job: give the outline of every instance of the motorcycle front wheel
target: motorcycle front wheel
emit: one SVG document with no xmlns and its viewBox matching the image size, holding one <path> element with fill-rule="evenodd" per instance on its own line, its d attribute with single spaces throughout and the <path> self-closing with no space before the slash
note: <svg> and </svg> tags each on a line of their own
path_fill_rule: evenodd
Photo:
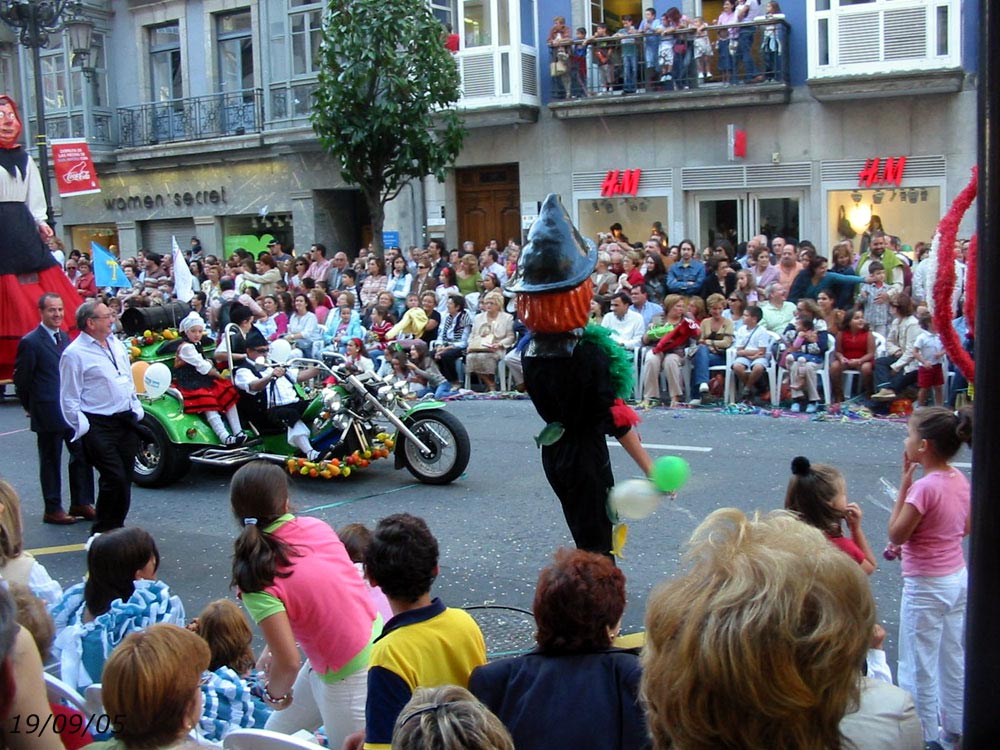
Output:
<svg viewBox="0 0 1000 750">
<path fill-rule="evenodd" d="M 446 484 L 452 482 L 465 471 L 472 453 L 468 433 L 458 418 L 446 412 L 435 409 L 415 413 L 405 421 L 407 426 L 430 450 L 430 454 L 424 454 L 410 441 L 400 434 L 395 450 L 401 453 L 403 462 L 409 472 L 420 481 L 427 484 Z"/>
</svg>

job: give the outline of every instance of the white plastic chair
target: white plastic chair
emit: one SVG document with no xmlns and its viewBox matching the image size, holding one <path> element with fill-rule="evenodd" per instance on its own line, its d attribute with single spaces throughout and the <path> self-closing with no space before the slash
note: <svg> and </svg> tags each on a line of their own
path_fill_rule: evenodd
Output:
<svg viewBox="0 0 1000 750">
<path fill-rule="evenodd" d="M 507 392 L 507 367 L 502 355 L 496 368 L 496 380 L 497 386 L 500 392 Z M 471 379 L 473 375 L 465 366 L 464 358 L 461 360 L 464 373 L 464 387 L 467 391 L 471 389 Z M 510 349 L 504 351 L 504 357 Z"/>
<path fill-rule="evenodd" d="M 886 337 L 882 334 L 873 331 L 873 336 L 876 342 L 876 350 L 875 354 L 876 358 L 885 356 L 886 352 Z"/>
<path fill-rule="evenodd" d="M 65 704 L 82 712 L 86 713 L 88 708 L 86 699 L 77 691 L 73 687 L 48 673 L 44 673 L 44 677 L 48 699 L 50 703 Z"/>
<path fill-rule="evenodd" d="M 96 683 L 87 687 L 84 692 L 85 700 L 87 707 L 85 711 L 88 715 L 106 713 L 103 708 L 102 687 L 102 683 Z"/>
<path fill-rule="evenodd" d="M 775 348 L 781 344 L 781 336 L 773 331 L 765 331 L 771 340 L 766 357 L 766 372 L 773 405 L 777 405 L 776 397 L 777 389 L 777 366 L 778 358 L 775 354 Z M 735 361 L 737 348 L 734 342 L 726 351 L 726 378 L 724 395 L 727 403 L 737 403 L 738 392 L 741 387 L 740 382 L 733 374 L 733 365 Z M 720 369 L 719 366 L 710 369 Z"/>
<path fill-rule="evenodd" d="M 842 387 L 845 400 L 849 399 L 853 396 L 854 386 L 860 376 L 860 372 L 855 370 L 844 370 L 842 374 Z M 876 347 L 875 354 L 876 359 L 885 355 L 886 340 L 884 335 L 876 332 L 871 333 L 875 340 Z"/>
<path fill-rule="evenodd" d="M 827 336 L 831 341 L 831 345 L 826 351 L 824 355 L 823 366 L 816 372 L 822 391 L 822 396 L 821 403 L 828 405 L 832 397 L 830 371 L 830 366 L 835 350 L 835 346 L 832 341 L 833 337 Z M 776 387 L 772 387 L 771 393 L 773 406 L 778 406 L 780 402 L 780 388 L 788 369 L 778 364 L 776 378 Z"/>
<path fill-rule="evenodd" d="M 634 398 L 637 402 L 641 400 L 643 396 L 642 391 L 643 388 L 642 375 L 643 364 L 646 347 L 640 344 L 633 351 L 633 356 L 634 378 L 635 383 L 634 392 Z"/>
<path fill-rule="evenodd" d="M 248 729 L 235 729 L 228 733 L 223 740 L 222 747 L 228 750 L 315 750 L 319 745 L 315 743 L 296 738 L 289 735 L 262 729 L 246 728 Z"/>
</svg>

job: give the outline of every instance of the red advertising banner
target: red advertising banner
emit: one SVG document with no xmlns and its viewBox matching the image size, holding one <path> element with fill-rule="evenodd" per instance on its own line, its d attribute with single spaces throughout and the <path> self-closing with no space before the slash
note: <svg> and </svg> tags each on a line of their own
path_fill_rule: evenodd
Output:
<svg viewBox="0 0 1000 750">
<path fill-rule="evenodd" d="M 52 140 L 51 145 L 52 159 L 60 197 L 99 193 L 100 189 L 96 173 L 86 140 Z"/>
</svg>

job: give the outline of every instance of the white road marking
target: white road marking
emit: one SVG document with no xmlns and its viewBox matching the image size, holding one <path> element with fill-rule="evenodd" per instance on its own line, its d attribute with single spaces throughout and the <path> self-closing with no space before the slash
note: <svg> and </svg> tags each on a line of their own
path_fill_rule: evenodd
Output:
<svg viewBox="0 0 1000 750">
<path fill-rule="evenodd" d="M 642 446 L 647 449 L 660 450 L 666 450 L 684 452 L 690 452 L 707 453 L 714 450 L 710 447 L 690 446 L 663 444 L 658 444 L 642 443 Z M 620 447 L 620 444 L 616 441 L 607 441 L 608 447 Z"/>
<path fill-rule="evenodd" d="M 971 462 L 954 462 L 951 466 L 958 468 L 971 468 L 972 466 Z"/>
</svg>

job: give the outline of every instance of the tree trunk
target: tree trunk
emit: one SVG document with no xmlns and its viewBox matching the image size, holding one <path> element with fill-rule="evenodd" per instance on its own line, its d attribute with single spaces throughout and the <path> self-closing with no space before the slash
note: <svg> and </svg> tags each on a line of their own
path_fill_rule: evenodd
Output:
<svg viewBox="0 0 1000 750">
<path fill-rule="evenodd" d="M 383 232 L 385 217 L 384 205 L 379 194 L 374 195 L 366 194 L 365 196 L 369 212 L 372 235 L 372 252 L 378 257 L 384 259 Z"/>
</svg>

